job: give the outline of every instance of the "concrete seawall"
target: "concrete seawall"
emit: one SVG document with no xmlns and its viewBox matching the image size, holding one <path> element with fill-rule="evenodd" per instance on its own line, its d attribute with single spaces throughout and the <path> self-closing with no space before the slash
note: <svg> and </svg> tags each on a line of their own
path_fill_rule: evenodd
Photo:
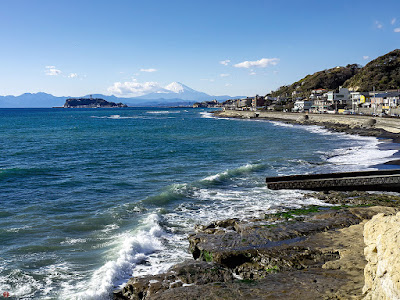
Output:
<svg viewBox="0 0 400 300">
<path fill-rule="evenodd" d="M 286 189 L 297 189 L 323 191 L 332 190 L 336 190 L 349 191 L 353 190 L 366 191 L 400 191 L 400 170 L 380 170 L 376 171 L 354 172 L 343 173 L 321 174 L 284 176 L 280 177 L 267 177 L 266 181 L 268 188 L 273 190 Z"/>
</svg>

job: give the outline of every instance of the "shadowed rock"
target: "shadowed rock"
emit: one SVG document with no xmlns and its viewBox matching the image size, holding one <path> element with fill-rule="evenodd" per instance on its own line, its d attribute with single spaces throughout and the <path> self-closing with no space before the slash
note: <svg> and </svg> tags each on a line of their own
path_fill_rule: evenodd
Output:
<svg viewBox="0 0 400 300">
<path fill-rule="evenodd" d="M 293 299 L 361 299 L 364 282 L 363 270 L 366 264 L 363 254 L 363 229 L 364 223 L 378 213 L 395 214 L 399 209 L 395 207 L 373 206 L 375 207 L 337 207 L 333 209 L 325 207 L 312 207 L 287 211 L 275 214 L 266 214 L 264 218 L 246 220 L 232 219 L 213 222 L 207 225 L 196 227 L 196 232 L 189 236 L 190 249 L 196 261 L 188 261 L 173 268 L 164 274 L 132 278 L 124 288 L 114 294 L 114 299 Z M 322 198 L 328 202 L 334 203 L 383 204 L 398 206 L 400 197 L 395 195 L 380 195 L 361 192 L 310 193 L 307 197 Z"/>
</svg>

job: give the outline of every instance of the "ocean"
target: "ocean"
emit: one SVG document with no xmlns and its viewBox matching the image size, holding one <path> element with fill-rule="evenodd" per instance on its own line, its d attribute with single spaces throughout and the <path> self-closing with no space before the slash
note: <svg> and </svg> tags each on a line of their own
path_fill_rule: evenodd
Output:
<svg viewBox="0 0 400 300">
<path fill-rule="evenodd" d="M 265 213 L 312 204 L 327 205 L 316 199 L 303 198 L 306 191 L 272 191 L 267 189 L 264 182 L 266 176 L 364 170 L 382 168 L 381 164 L 392 159 L 398 150 L 387 142 L 373 137 L 362 137 L 330 132 L 318 126 L 287 125 L 283 123 L 259 120 L 215 119 L 208 109 L 174 108 L 128 108 L 124 109 L 0 109 L 0 295 L 7 291 L 13 299 L 110 299 L 113 290 L 118 288 L 133 276 L 163 272 L 173 265 L 189 258 L 187 235 L 193 230 L 195 225 L 227 218 L 245 218 L 261 216 Z"/>
</svg>

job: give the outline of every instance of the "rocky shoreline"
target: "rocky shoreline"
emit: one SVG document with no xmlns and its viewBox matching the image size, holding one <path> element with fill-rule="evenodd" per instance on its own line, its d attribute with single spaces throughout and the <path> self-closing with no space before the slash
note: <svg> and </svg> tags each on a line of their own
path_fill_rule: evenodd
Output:
<svg viewBox="0 0 400 300">
<path fill-rule="evenodd" d="M 260 111 L 254 112 L 248 111 L 225 110 L 227 111 L 217 111 L 213 112 L 214 116 L 224 118 L 252 119 L 253 118 L 262 119 L 270 121 L 277 121 L 289 124 L 310 125 L 316 125 L 321 126 L 333 132 L 341 132 L 353 135 L 366 136 L 371 136 L 388 140 L 393 143 L 400 144 L 400 118 L 391 118 L 377 117 L 362 115 L 341 115 L 319 114 L 295 113 Z M 389 165 L 400 165 L 400 160 L 396 159 L 387 163 Z"/>
<path fill-rule="evenodd" d="M 369 285 L 365 285 L 364 272 L 367 262 L 364 252 L 364 225 L 377 214 L 394 215 L 400 211 L 400 195 L 391 193 L 354 192 L 344 192 L 306 193 L 304 197 L 317 198 L 325 202 L 327 206 L 311 206 L 272 214 L 267 212 L 263 217 L 243 220 L 233 219 L 215 221 L 210 224 L 196 227 L 194 233 L 189 236 L 190 250 L 194 258 L 175 266 L 163 274 L 144 276 L 130 279 L 123 289 L 113 292 L 114 299 L 350 299 L 361 299 L 370 295 L 373 290 L 373 279 L 368 279 Z M 332 130 L 395 139 L 398 135 L 376 127 L 377 122 L 362 121 L 360 125 L 326 122 L 326 125 L 303 117 L 303 119 L 283 119 L 287 122 L 324 125 Z M 227 117 L 222 111 L 216 115 Z M 244 114 L 230 117 L 248 117 Z"/>
<path fill-rule="evenodd" d="M 217 117 L 249 119 L 254 118 L 276 121 L 279 121 L 292 124 L 313 125 L 317 125 L 325 127 L 333 131 L 344 132 L 351 134 L 366 136 L 371 136 L 394 139 L 396 143 L 400 141 L 400 118 L 391 118 L 377 117 L 362 115 L 342 115 L 320 114 L 292 113 L 261 111 L 254 112 L 252 111 L 245 111 L 227 110 L 225 111 L 216 111 L 212 113 Z"/>
</svg>

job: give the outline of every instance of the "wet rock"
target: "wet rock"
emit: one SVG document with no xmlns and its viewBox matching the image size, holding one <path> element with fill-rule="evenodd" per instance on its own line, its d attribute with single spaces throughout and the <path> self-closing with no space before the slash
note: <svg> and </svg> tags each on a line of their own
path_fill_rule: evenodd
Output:
<svg viewBox="0 0 400 300">
<path fill-rule="evenodd" d="M 200 261 L 187 261 L 187 262 L 174 266 L 166 273 L 158 275 L 153 275 L 131 278 L 125 286 L 125 287 L 118 291 L 114 292 L 114 299 L 121 299 L 140 300 L 149 299 L 153 296 L 170 289 L 176 289 L 179 287 L 186 285 L 203 285 L 214 282 L 229 282 L 233 280 L 233 276 L 231 271 L 215 263 Z"/>
<path fill-rule="evenodd" d="M 400 197 L 395 194 L 354 192 L 338 192 L 310 193 L 306 197 L 318 198 L 337 206 L 331 207 L 309 207 L 302 209 L 290 210 L 275 214 L 267 215 L 263 218 L 243 220 L 235 219 L 216 221 L 204 226 L 197 226 L 196 232 L 189 236 L 190 248 L 195 261 L 188 261 L 172 268 L 164 274 L 132 278 L 124 288 L 114 294 L 114 299 L 275 299 L 361 299 L 364 282 L 363 272 L 366 262 L 363 256 L 363 225 L 377 213 L 394 214 L 399 210 Z M 367 205 L 367 207 L 347 207 L 350 205 Z M 379 204 L 386 205 L 370 207 Z"/>
<path fill-rule="evenodd" d="M 292 270 L 320 266 L 327 261 L 340 258 L 338 253 L 329 251 L 325 252 L 312 248 L 311 237 L 320 232 L 347 227 L 371 218 L 383 208 L 358 207 L 338 210 L 325 210 L 305 216 L 302 221 L 290 222 L 284 222 L 270 226 L 267 220 L 262 224 L 259 219 L 255 222 L 248 221 L 236 224 L 236 231 L 223 234 L 210 234 L 203 232 L 199 232 L 189 237 L 190 246 L 194 259 L 203 260 L 211 260 L 232 270 L 236 274 L 246 279 L 256 279 L 265 277 L 272 271 Z"/>
<path fill-rule="evenodd" d="M 307 197 L 316 198 L 324 201 L 331 204 L 344 205 L 360 205 L 369 206 L 374 205 L 396 207 L 400 205 L 400 195 L 391 193 L 374 193 L 362 191 L 352 191 L 348 192 L 332 191 L 327 192 L 320 192 L 310 193 L 305 196 Z"/>
</svg>

